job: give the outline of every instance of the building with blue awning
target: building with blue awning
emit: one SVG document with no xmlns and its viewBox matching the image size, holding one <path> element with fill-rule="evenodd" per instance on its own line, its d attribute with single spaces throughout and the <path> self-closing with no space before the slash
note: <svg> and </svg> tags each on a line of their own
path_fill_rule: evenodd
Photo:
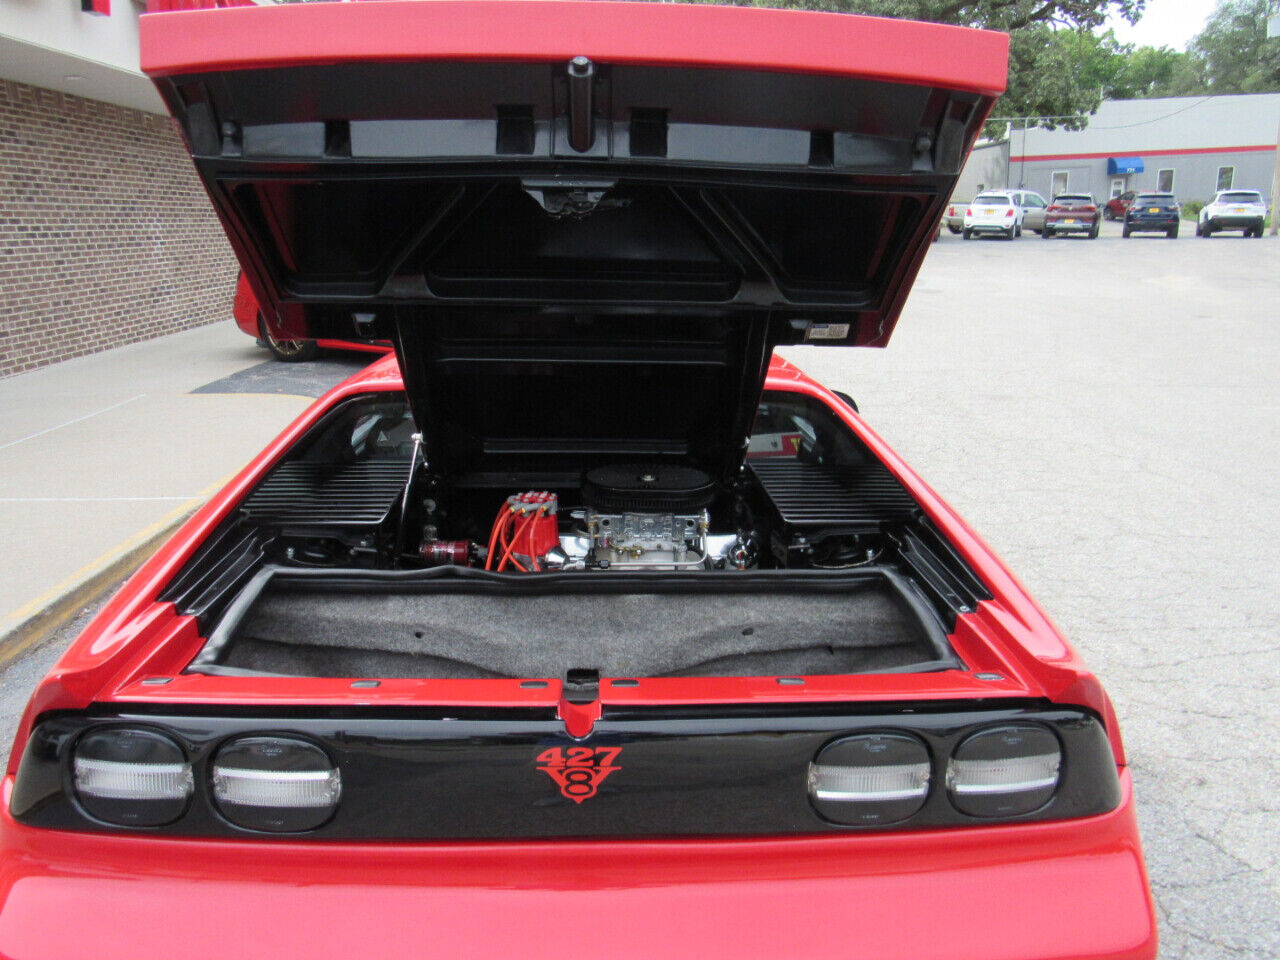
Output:
<svg viewBox="0 0 1280 960">
<path fill-rule="evenodd" d="M 1210 200 L 1216 191 L 1226 189 L 1257 189 L 1269 196 L 1276 153 L 1276 130 L 1280 120 L 1280 93 L 1104 101 L 1083 130 L 1012 129 L 1008 185 L 1036 191 L 1048 197 L 1065 192 L 1089 192 L 1101 201 L 1132 191 L 1160 190 L 1174 192 L 1182 202 Z"/>
<path fill-rule="evenodd" d="M 1144 163 L 1142 157 L 1112 157 L 1107 159 L 1107 172 L 1109 176 L 1126 175 L 1144 172 Z"/>
</svg>

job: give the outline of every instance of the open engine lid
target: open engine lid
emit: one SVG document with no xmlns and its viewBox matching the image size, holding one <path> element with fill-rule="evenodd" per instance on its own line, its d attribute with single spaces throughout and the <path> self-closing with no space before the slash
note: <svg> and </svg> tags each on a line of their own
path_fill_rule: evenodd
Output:
<svg viewBox="0 0 1280 960">
<path fill-rule="evenodd" d="M 965 157 L 1005 80 L 1008 39 L 1001 33 L 855 16 L 699 5 L 538 0 L 428 0 L 244 7 L 147 15 L 142 23 L 142 64 L 179 120 L 193 159 L 265 314 L 286 336 L 395 341 L 419 423 L 452 419 L 449 436 L 428 437 L 437 466 L 498 474 L 535 454 L 581 448 L 589 461 L 630 450 L 637 456 L 678 456 L 726 473 L 739 458 L 772 348 L 777 344 L 880 345 L 886 343 Z"/>
</svg>

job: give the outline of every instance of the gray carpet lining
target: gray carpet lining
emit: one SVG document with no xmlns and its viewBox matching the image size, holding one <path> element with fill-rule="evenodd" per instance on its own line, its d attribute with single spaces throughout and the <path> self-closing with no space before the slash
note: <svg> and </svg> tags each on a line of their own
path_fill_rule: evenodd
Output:
<svg viewBox="0 0 1280 960">
<path fill-rule="evenodd" d="M 217 660 L 224 666 L 296 675 L 356 677 L 558 677 L 571 668 L 595 668 L 604 676 L 745 676 L 841 674 L 900 668 L 937 659 L 937 652 L 916 611 L 891 584 L 872 581 L 841 593 L 765 594 L 699 593 L 668 594 L 495 596 L 470 594 L 417 594 L 265 592 L 246 615 Z"/>
</svg>

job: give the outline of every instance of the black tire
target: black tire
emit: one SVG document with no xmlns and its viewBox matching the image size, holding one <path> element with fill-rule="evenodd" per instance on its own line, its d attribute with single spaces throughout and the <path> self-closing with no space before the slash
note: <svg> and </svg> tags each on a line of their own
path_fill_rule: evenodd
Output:
<svg viewBox="0 0 1280 960">
<path fill-rule="evenodd" d="M 314 340 L 280 340 L 272 336 L 263 317 L 259 314 L 258 323 L 259 336 L 277 361 L 294 363 L 311 361 L 317 357 L 320 351 Z"/>
<path fill-rule="evenodd" d="M 1098 239 L 1100 232 L 1100 221 L 1095 223 L 1090 231 L 1087 235 L 1089 239 Z"/>
<path fill-rule="evenodd" d="M 1130 227 L 1126 224 L 1122 231 L 1122 238 L 1129 238 L 1131 235 L 1131 231 Z"/>
<path fill-rule="evenodd" d="M 1203 223 L 1198 220 L 1196 226 L 1195 231 L 1196 237 L 1204 237 L 1203 228 Z"/>
<path fill-rule="evenodd" d="M 1015 225 L 1015 230 L 1014 237 L 1021 237 L 1022 233 L 1022 229 L 1021 225 Z"/>
<path fill-rule="evenodd" d="M 1050 228 L 1046 227 L 1041 232 L 1041 238 L 1047 240 L 1053 238 L 1053 232 Z"/>
<path fill-rule="evenodd" d="M 950 224 L 947 225 L 949 231 L 954 235 L 958 235 L 962 233 L 961 228 Z"/>
<path fill-rule="evenodd" d="M 1265 223 L 1261 221 L 1254 227 L 1253 234 L 1253 238 L 1263 238 Z"/>
<path fill-rule="evenodd" d="M 1204 223 L 1203 229 L 1202 236 L 1206 238 L 1212 237 L 1214 231 L 1212 227 L 1208 223 Z"/>
<path fill-rule="evenodd" d="M 962 233 L 963 240 L 972 240 L 972 232 L 969 228 L 965 228 Z"/>
<path fill-rule="evenodd" d="M 1179 235 L 1179 226 L 1175 225 L 1174 227 L 1166 231 L 1166 237 L 1170 239 L 1176 239 Z"/>
<path fill-rule="evenodd" d="M 1014 240 L 1017 235 L 1017 227 L 1012 225 L 1008 230 L 1005 236 L 1006 240 L 1010 241 Z"/>
</svg>

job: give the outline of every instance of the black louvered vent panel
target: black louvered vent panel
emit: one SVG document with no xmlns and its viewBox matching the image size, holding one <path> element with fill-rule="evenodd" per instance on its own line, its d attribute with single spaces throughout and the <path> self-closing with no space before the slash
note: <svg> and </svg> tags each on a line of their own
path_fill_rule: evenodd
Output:
<svg viewBox="0 0 1280 960">
<path fill-rule="evenodd" d="M 372 460 L 347 464 L 318 463 L 299 461 L 281 464 L 242 505 L 244 515 L 254 520 L 269 523 L 314 526 L 371 527 L 384 521 L 400 498 L 407 478 L 408 463 L 396 460 Z"/>
<path fill-rule="evenodd" d="M 786 524 L 803 527 L 835 525 L 874 528 L 885 522 L 904 521 L 914 516 L 918 508 L 909 494 L 882 464 L 848 467 L 836 467 L 791 461 L 750 461 L 749 466 Z"/>
</svg>

